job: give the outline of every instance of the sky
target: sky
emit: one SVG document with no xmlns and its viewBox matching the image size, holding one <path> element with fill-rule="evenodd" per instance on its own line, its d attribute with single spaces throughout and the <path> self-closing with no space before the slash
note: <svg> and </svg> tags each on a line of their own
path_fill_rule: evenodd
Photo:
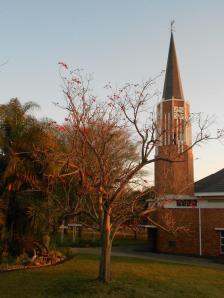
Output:
<svg viewBox="0 0 224 298">
<path fill-rule="evenodd" d="M 79 0 L 40 0 L 36 1 L 32 0 L 0 0 L 0 64 L 4 64 L 0 68 L 0 103 L 4 103 L 17 96 L 23 103 L 31 100 L 40 104 L 41 109 L 38 113 L 38 117 L 49 117 L 61 122 L 66 116 L 63 111 L 53 105 L 53 102 L 63 102 L 63 96 L 61 91 L 58 62 L 63 61 L 73 68 L 82 68 L 87 72 L 93 74 L 94 80 L 92 84 L 96 94 L 100 96 L 104 85 L 108 81 L 117 86 L 121 86 L 127 82 L 139 82 L 158 75 L 166 66 L 170 34 L 170 21 L 175 19 L 175 42 L 184 92 L 185 96 L 190 103 L 192 112 L 200 112 L 214 116 L 217 122 L 217 127 L 224 127 L 224 1 L 220 0 L 166 0 Z M 194 156 L 195 180 L 202 178 L 224 167 L 224 145 L 217 141 L 213 141 L 194 149 Z M 164 76 L 157 83 L 157 87 L 162 93 Z"/>
</svg>

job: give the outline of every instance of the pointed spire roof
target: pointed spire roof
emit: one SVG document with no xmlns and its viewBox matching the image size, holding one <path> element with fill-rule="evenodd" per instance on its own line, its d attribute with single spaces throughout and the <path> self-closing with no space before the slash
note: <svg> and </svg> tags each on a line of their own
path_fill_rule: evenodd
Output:
<svg viewBox="0 0 224 298">
<path fill-rule="evenodd" d="M 184 99 L 180 75 L 178 65 L 177 59 L 176 52 L 173 35 L 173 32 L 171 31 L 170 45 L 169 48 L 168 58 L 166 70 L 165 80 L 163 92 L 163 99 L 165 100 L 174 98 L 179 99 Z"/>
</svg>

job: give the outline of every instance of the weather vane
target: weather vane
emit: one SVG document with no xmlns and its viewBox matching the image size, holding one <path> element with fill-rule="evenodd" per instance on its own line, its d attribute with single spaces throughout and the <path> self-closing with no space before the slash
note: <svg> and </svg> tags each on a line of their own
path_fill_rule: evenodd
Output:
<svg viewBox="0 0 224 298">
<path fill-rule="evenodd" d="M 171 21 L 171 25 L 170 28 L 172 34 L 175 30 L 174 26 L 175 20 L 173 20 Z"/>
</svg>

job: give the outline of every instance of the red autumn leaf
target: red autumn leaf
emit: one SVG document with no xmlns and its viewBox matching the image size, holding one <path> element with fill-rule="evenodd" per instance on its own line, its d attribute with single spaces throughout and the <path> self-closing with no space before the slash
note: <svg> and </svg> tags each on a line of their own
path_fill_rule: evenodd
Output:
<svg viewBox="0 0 224 298">
<path fill-rule="evenodd" d="M 76 78 L 72 78 L 72 81 L 78 84 L 81 84 L 81 81 Z"/>
<path fill-rule="evenodd" d="M 65 63 L 61 61 L 57 63 L 66 69 L 68 69 L 68 65 Z"/>
<path fill-rule="evenodd" d="M 59 126 L 57 127 L 58 131 L 65 131 L 65 127 L 63 126 Z"/>
</svg>

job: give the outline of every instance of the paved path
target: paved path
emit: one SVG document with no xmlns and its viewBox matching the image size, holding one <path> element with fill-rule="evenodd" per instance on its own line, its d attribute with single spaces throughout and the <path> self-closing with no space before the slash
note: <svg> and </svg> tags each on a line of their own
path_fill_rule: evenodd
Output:
<svg viewBox="0 0 224 298">
<path fill-rule="evenodd" d="M 186 256 L 174 255 L 158 253 L 152 253 L 147 251 L 146 248 L 139 247 L 135 246 L 126 246 L 124 247 L 114 247 L 112 251 L 112 256 L 130 257 L 143 259 L 155 261 L 172 263 L 188 265 L 192 265 L 205 267 L 218 268 L 224 270 L 224 264 L 218 263 L 213 259 L 209 259 L 196 257 L 190 257 Z M 100 253 L 100 248 L 94 248 L 91 247 L 87 248 L 73 248 L 73 251 L 76 252 L 83 254 L 88 254 L 99 255 Z"/>
</svg>

